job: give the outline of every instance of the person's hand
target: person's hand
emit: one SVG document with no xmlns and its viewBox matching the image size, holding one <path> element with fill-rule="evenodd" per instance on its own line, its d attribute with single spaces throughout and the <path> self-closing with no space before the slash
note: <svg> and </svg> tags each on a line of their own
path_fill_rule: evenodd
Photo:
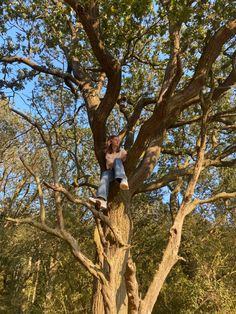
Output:
<svg viewBox="0 0 236 314">
<path fill-rule="evenodd" d="M 122 161 L 125 161 L 127 156 L 127 151 L 123 150 L 122 155 Z"/>
</svg>

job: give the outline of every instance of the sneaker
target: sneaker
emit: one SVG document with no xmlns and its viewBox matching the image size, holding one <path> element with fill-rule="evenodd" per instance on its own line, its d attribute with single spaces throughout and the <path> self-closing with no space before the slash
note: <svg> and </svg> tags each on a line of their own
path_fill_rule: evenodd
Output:
<svg viewBox="0 0 236 314">
<path fill-rule="evenodd" d="M 126 179 L 122 179 L 120 185 L 120 189 L 125 190 L 129 190 L 129 188 L 128 181 Z"/>
<path fill-rule="evenodd" d="M 107 209 L 107 201 L 106 201 L 102 199 L 90 197 L 89 199 L 90 203 L 94 204 L 93 205 L 97 206 L 102 209 Z"/>
</svg>

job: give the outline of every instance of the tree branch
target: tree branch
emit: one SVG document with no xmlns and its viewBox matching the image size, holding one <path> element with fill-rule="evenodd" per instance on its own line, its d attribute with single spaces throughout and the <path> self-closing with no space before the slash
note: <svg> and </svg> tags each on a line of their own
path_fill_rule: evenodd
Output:
<svg viewBox="0 0 236 314">
<path fill-rule="evenodd" d="M 182 202 L 178 212 L 175 218 L 174 223 L 170 231 L 170 236 L 168 244 L 163 255 L 162 260 L 157 269 L 155 273 L 152 281 L 143 300 L 141 301 L 140 306 L 140 314 L 151 313 L 157 298 L 160 292 L 161 287 L 172 268 L 180 258 L 178 255 L 179 248 L 181 241 L 182 228 L 184 220 L 187 214 L 191 212 L 194 208 L 191 203 L 191 199 L 202 168 L 203 163 L 204 159 L 204 153 L 206 145 L 207 125 L 207 120 L 209 112 L 209 104 L 202 99 L 203 118 L 202 123 L 200 137 L 200 145 L 198 153 L 198 158 L 196 162 L 192 176 L 189 182 Z"/>
<path fill-rule="evenodd" d="M 236 113 L 236 109 L 234 108 L 228 110 L 216 113 L 216 114 L 209 116 L 209 123 L 214 122 L 218 122 L 227 123 L 221 118 L 227 117 L 231 114 L 232 114 Z M 199 115 L 194 117 L 187 119 L 189 120 L 180 120 L 174 123 L 176 124 L 173 125 L 169 127 L 171 128 L 177 128 L 181 126 L 188 125 L 189 123 L 189 125 L 199 121 L 203 118 L 201 117 L 203 116 Z M 216 99 L 212 99 L 212 100 L 216 101 Z M 212 96 L 213 98 L 214 93 L 214 91 Z M 200 98 L 199 96 L 199 100 L 200 102 Z M 206 99 L 208 96 L 207 94 Z"/>
<path fill-rule="evenodd" d="M 138 101 L 133 111 L 131 116 L 129 117 L 128 118 L 126 126 L 121 131 L 119 135 L 120 139 L 122 140 L 126 135 L 130 130 L 131 132 L 133 128 L 140 117 L 142 110 L 145 106 L 156 103 L 156 99 L 155 98 L 147 97 L 148 98 L 141 97 Z"/>
<path fill-rule="evenodd" d="M 112 75 L 117 65 L 117 60 L 113 58 L 113 57 L 107 50 L 101 38 L 100 29 L 100 24 L 98 14 L 99 16 L 99 9 L 98 5 L 95 1 L 91 1 L 82 7 L 77 1 L 73 0 L 65 0 L 63 1 L 72 7 L 78 16 L 88 37 L 94 53 L 102 68 L 108 77 Z"/>
<path fill-rule="evenodd" d="M 199 60 L 195 73 L 193 77 L 193 80 L 199 80 L 199 77 L 203 76 L 205 77 L 207 73 L 216 59 L 220 53 L 222 48 L 226 41 L 227 41 L 235 34 L 236 30 L 236 20 L 231 20 L 233 21 L 230 21 L 219 29 L 216 33 L 209 41 L 206 45 L 201 57 Z"/>
<path fill-rule="evenodd" d="M 56 187 L 59 183 L 59 179 L 57 166 L 56 157 L 54 152 L 52 148 L 52 144 L 50 136 L 48 138 L 45 134 L 41 125 L 37 122 L 33 120 L 29 117 L 23 113 L 18 111 L 18 110 L 11 108 L 11 112 L 12 111 L 19 115 L 32 125 L 37 128 L 40 134 L 43 141 L 46 145 L 46 146 L 51 164 L 53 176 L 54 184 Z M 58 224 L 61 229 L 64 229 L 63 208 L 62 210 L 60 194 L 56 191 L 54 193 L 55 206 L 56 206 Z"/>
<path fill-rule="evenodd" d="M 5 63 L 10 63 L 10 64 L 15 62 L 20 63 L 26 64 L 27 65 L 33 69 L 40 72 L 53 75 L 54 76 L 69 80 L 76 84 L 77 85 L 79 85 L 80 81 L 73 77 L 71 74 L 60 71 L 56 69 L 44 67 L 37 64 L 26 58 L 25 58 L 18 56 L 6 57 L 8 56 L 4 56 L 0 57 L 0 62 Z"/>
<path fill-rule="evenodd" d="M 135 193 L 136 194 L 140 193 L 149 192 L 156 190 L 168 185 L 170 183 L 177 180 L 179 177 L 188 176 L 192 174 L 193 172 L 193 167 L 187 167 L 189 168 L 179 169 L 170 172 L 154 182 L 147 183 L 142 185 Z"/>
<path fill-rule="evenodd" d="M 203 117 L 201 129 L 200 140 L 200 145 L 197 156 L 197 161 L 194 167 L 193 175 L 192 176 L 189 182 L 185 193 L 184 198 L 181 204 L 179 211 L 185 211 L 185 207 L 189 204 L 193 195 L 195 188 L 202 169 L 204 161 L 204 154 L 206 145 L 207 131 L 207 124 L 208 120 L 209 108 L 208 104 L 203 103 L 205 104 L 202 104 L 203 110 Z"/>
<path fill-rule="evenodd" d="M 181 77 L 182 72 L 182 68 L 180 56 L 180 36 L 179 32 L 181 27 L 181 24 L 177 23 L 173 24 L 175 23 L 169 21 L 170 46 L 170 58 L 165 71 L 165 74 L 161 89 L 159 95 L 158 99 L 159 103 L 164 97 L 166 99 L 171 96 L 171 95 L 175 89 Z"/>
<path fill-rule="evenodd" d="M 104 275 L 98 265 L 93 264 L 91 260 L 86 257 L 80 250 L 78 246 L 78 244 L 74 237 L 71 236 L 68 232 L 53 228 L 50 227 L 45 224 L 37 222 L 30 218 L 18 219 L 16 218 L 6 217 L 6 220 L 9 221 L 13 222 L 17 224 L 28 224 L 33 226 L 47 233 L 55 236 L 66 241 L 71 247 L 73 253 L 84 267 L 95 277 L 106 282 L 105 276 Z"/>
<path fill-rule="evenodd" d="M 76 0 L 65 0 L 64 2 L 71 6 L 75 11 L 81 22 L 89 40 L 93 51 L 97 59 L 101 66 L 103 72 L 105 72 L 108 79 L 108 82 L 105 95 L 101 102 L 94 106 L 94 110 L 89 112 L 89 119 L 94 139 L 95 153 L 101 167 L 105 170 L 105 163 L 103 147 L 105 146 L 106 134 L 105 122 L 116 102 L 120 92 L 121 82 L 121 65 L 119 61 L 112 56 L 105 46 L 102 40 L 101 35 L 99 16 L 99 6 L 95 1 L 91 1 L 82 7 Z"/>
<path fill-rule="evenodd" d="M 131 314 L 136 314 L 138 311 L 140 299 L 139 296 L 139 289 L 136 277 L 136 266 L 131 257 L 129 257 L 127 262 L 127 266 L 125 274 L 126 287 L 127 291 L 128 299 L 128 313 Z"/>
<path fill-rule="evenodd" d="M 34 172 L 26 163 L 22 157 L 20 157 L 20 159 L 25 167 L 30 173 L 34 178 L 35 179 L 38 191 L 39 198 L 40 202 L 40 219 L 42 224 L 45 224 L 45 212 L 44 200 L 42 188 L 40 183 L 40 179 L 39 178 Z"/>
<path fill-rule="evenodd" d="M 225 79 L 223 83 L 222 83 L 217 87 L 215 89 L 212 96 L 212 100 L 216 101 L 217 100 L 221 97 L 223 97 L 233 86 L 236 82 L 236 71 L 234 67 L 233 67 L 230 73 L 226 79 Z"/>
<path fill-rule="evenodd" d="M 198 64 L 197 69 L 189 85 L 185 87 L 183 91 L 178 92 L 177 94 L 170 97 L 167 103 L 164 101 L 158 102 L 153 114 L 142 126 L 135 142 L 128 154 L 126 163 L 128 173 L 140 172 L 139 181 L 135 180 L 136 182 L 142 182 L 142 180 L 146 178 L 145 172 L 142 168 L 135 169 L 142 153 L 150 146 L 151 138 L 156 138 L 156 142 L 159 142 L 160 148 L 156 150 L 156 158 L 153 158 L 153 161 L 157 160 L 164 137 L 167 129 L 176 122 L 178 115 L 186 108 L 191 105 L 191 101 L 197 97 L 198 97 L 207 77 L 209 71 L 212 65 L 220 53 L 224 44 L 236 33 L 236 20 L 229 22 L 224 26 L 219 29 L 209 41 L 204 50 Z M 143 167 L 146 167 L 146 163 L 142 161 Z M 146 153 L 144 158 L 149 157 L 149 154 Z M 154 162 L 150 167 L 154 169 Z"/>
<path fill-rule="evenodd" d="M 216 201 L 220 199 L 225 199 L 236 198 L 236 192 L 223 192 L 216 194 L 207 199 L 196 199 L 192 202 L 195 207 L 200 204 L 202 204 L 211 203 Z"/>
<path fill-rule="evenodd" d="M 46 136 L 40 124 L 36 121 L 30 118 L 30 117 L 23 113 L 13 108 L 10 108 L 10 110 L 20 116 L 29 123 L 37 129 L 43 140 L 46 145 L 49 145 L 50 141 L 49 140 Z"/>
<path fill-rule="evenodd" d="M 76 204 L 83 205 L 90 209 L 90 210 L 96 218 L 100 219 L 101 220 L 110 228 L 119 244 L 122 246 L 127 247 L 129 247 L 129 245 L 123 241 L 123 240 L 117 227 L 111 222 L 109 218 L 100 211 L 97 210 L 87 202 L 75 197 L 66 189 L 60 185 L 54 186 L 56 185 L 52 185 L 46 182 L 44 182 L 45 185 L 51 189 L 53 189 L 55 191 L 63 193 L 67 198 L 67 199 Z"/>
</svg>

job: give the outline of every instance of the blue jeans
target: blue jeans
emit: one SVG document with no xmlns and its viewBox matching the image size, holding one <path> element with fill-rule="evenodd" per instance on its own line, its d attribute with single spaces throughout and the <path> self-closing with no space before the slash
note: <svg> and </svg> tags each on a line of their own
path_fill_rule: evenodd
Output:
<svg viewBox="0 0 236 314">
<path fill-rule="evenodd" d="M 113 164 L 113 168 L 102 172 L 101 177 L 100 184 L 97 191 L 96 196 L 105 199 L 103 200 L 107 200 L 108 195 L 109 191 L 109 183 L 115 180 L 121 181 L 123 179 L 127 179 L 124 168 L 123 163 L 121 159 L 115 159 Z"/>
</svg>

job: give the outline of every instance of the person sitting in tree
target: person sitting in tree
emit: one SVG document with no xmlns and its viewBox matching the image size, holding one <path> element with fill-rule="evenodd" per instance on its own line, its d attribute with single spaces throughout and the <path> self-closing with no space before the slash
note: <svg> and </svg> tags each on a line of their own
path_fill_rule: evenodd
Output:
<svg viewBox="0 0 236 314">
<path fill-rule="evenodd" d="M 126 159 L 127 153 L 125 149 L 120 148 L 120 141 L 119 137 L 115 135 L 112 135 L 108 137 L 105 150 L 106 170 L 102 172 L 99 186 L 96 194 L 96 198 L 90 197 L 89 200 L 91 203 L 96 205 L 100 208 L 105 209 L 107 208 L 107 200 L 109 189 L 109 183 L 115 180 L 120 183 L 120 189 L 125 190 L 129 190 L 129 186 L 128 183 L 123 164 L 123 162 Z"/>
</svg>

